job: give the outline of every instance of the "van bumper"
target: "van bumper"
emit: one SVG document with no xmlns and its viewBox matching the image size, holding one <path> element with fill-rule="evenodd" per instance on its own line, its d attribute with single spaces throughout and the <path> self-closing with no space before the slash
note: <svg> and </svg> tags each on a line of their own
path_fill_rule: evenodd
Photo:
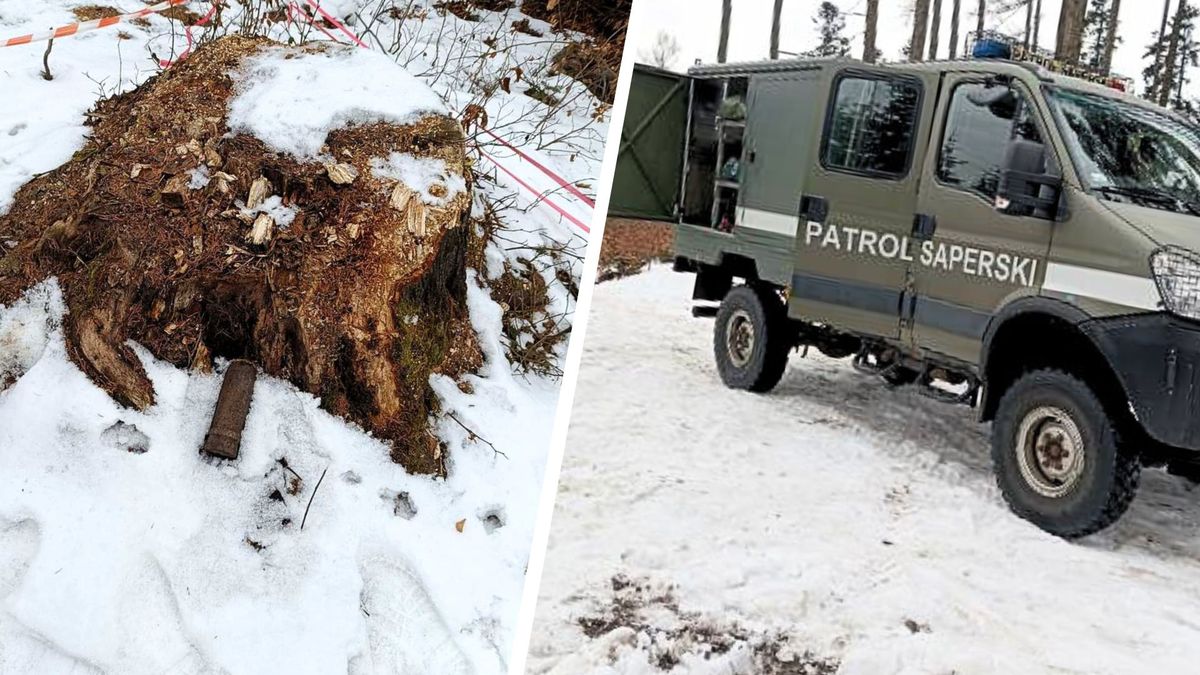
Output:
<svg viewBox="0 0 1200 675">
<path fill-rule="evenodd" d="M 1200 324 L 1163 313 L 1155 313 L 1086 321 L 1081 327 L 1095 341 L 1123 385 L 1136 418 L 1152 439 L 1177 448 L 1200 451 Z"/>
</svg>

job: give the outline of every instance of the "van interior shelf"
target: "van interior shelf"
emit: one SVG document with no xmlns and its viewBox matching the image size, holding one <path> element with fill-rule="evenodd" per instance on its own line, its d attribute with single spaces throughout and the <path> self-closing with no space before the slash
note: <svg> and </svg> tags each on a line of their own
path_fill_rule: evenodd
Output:
<svg viewBox="0 0 1200 675">
<path fill-rule="evenodd" d="M 682 222 L 706 225 L 728 231 L 734 224 L 743 171 L 742 160 L 747 127 L 745 119 L 749 81 L 747 77 L 707 78 L 696 81 L 688 143 L 688 157 L 682 208 Z"/>
</svg>

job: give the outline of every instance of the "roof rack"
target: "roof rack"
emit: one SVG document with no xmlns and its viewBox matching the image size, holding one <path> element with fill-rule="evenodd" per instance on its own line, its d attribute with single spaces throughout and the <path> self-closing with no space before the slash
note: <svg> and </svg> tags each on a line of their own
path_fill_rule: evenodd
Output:
<svg viewBox="0 0 1200 675">
<path fill-rule="evenodd" d="M 1028 47 L 1022 39 L 993 30 L 986 30 L 981 33 L 974 31 L 969 32 L 966 52 L 971 59 L 1009 61 L 1028 68 L 1042 80 L 1053 80 L 1051 74 L 1060 74 L 1104 85 L 1123 92 L 1132 93 L 1134 79 L 1114 73 L 1108 73 L 1083 64 L 1071 64 L 1058 60 L 1052 52 L 1035 45 Z"/>
<path fill-rule="evenodd" d="M 695 77 L 726 77 L 747 75 L 755 73 L 780 72 L 814 70 L 830 63 L 839 62 L 851 62 L 855 59 L 844 58 L 840 59 L 826 58 L 795 58 L 789 59 L 713 64 L 696 65 L 688 69 L 688 75 Z"/>
</svg>

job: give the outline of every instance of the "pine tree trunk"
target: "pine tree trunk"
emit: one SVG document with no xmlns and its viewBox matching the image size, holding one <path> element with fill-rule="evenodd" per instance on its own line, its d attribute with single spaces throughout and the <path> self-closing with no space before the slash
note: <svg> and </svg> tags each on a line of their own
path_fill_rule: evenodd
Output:
<svg viewBox="0 0 1200 675">
<path fill-rule="evenodd" d="M 1146 96 L 1151 101 L 1157 101 L 1163 74 L 1162 60 L 1167 37 L 1166 33 L 1170 4 L 1170 0 L 1164 0 L 1163 10 L 1158 38 L 1155 49 L 1151 81 Z"/>
<path fill-rule="evenodd" d="M 977 16 L 976 37 L 977 41 L 981 37 L 985 27 L 986 5 L 986 0 L 979 0 L 977 10 Z"/>
<path fill-rule="evenodd" d="M 936 60 L 939 46 L 939 37 L 941 18 L 941 6 L 942 0 L 933 0 L 932 18 L 931 22 L 929 40 L 929 60 Z"/>
<path fill-rule="evenodd" d="M 928 23 L 930 0 L 916 0 L 914 7 L 913 28 L 909 57 L 910 61 L 922 61 L 926 42 L 926 32 Z"/>
<path fill-rule="evenodd" d="M 1024 35 L 1023 42 L 1024 48 L 1028 51 L 1030 47 L 1032 34 L 1034 1 L 1032 0 L 1026 0 L 1026 14 Z"/>
<path fill-rule="evenodd" d="M 1121 0 L 1113 0 L 1110 15 L 1107 33 L 1105 37 L 1104 48 L 1101 64 L 1102 71 L 1107 74 L 1111 72 L 1112 59 L 1115 47 L 1116 36 L 1119 19 Z"/>
<path fill-rule="evenodd" d="M 955 59 L 957 55 L 959 24 L 961 4 L 961 0 L 953 0 L 951 20 L 951 25 L 949 55 L 950 60 Z"/>
<path fill-rule="evenodd" d="M 770 42 L 770 59 L 775 60 L 779 58 L 779 47 L 780 31 L 781 13 L 783 0 L 775 0 L 773 11 L 773 18 Z"/>
<path fill-rule="evenodd" d="M 1085 0 L 1063 0 L 1060 14 L 1056 39 L 1056 59 L 1074 65 L 1079 63 L 1082 46 L 1083 28 L 1086 11 L 1086 5 Z"/>
<path fill-rule="evenodd" d="M 729 37 L 732 6 L 732 0 L 723 0 L 722 5 L 722 16 L 718 54 L 718 63 L 725 63 L 727 59 Z"/>
<path fill-rule="evenodd" d="M 1183 99 L 1183 87 L 1186 82 L 1186 71 L 1188 63 L 1188 59 L 1186 55 L 1186 45 L 1190 44 L 1191 40 L 1191 32 L 1190 31 L 1182 37 L 1181 42 L 1185 47 L 1185 53 L 1180 54 L 1179 71 L 1176 80 L 1176 103 L 1182 103 Z"/>
<path fill-rule="evenodd" d="M 864 41 L 863 60 L 868 63 L 875 63 L 877 59 L 876 45 L 876 41 L 878 18 L 878 6 L 879 0 L 867 0 L 866 19 L 866 23 L 864 35 Z"/>
<path fill-rule="evenodd" d="M 1180 0 L 1172 23 L 1172 27 L 1165 57 L 1162 64 L 1161 73 L 1161 85 L 1158 89 L 1158 104 L 1164 106 L 1168 105 L 1175 86 L 1175 73 L 1182 27 L 1186 13 L 1187 0 Z"/>
<path fill-rule="evenodd" d="M 1036 6 L 1034 18 L 1033 33 L 1033 38 L 1032 43 L 1035 50 L 1039 44 L 1040 29 L 1040 25 L 1042 17 L 1042 0 L 1036 0 Z"/>
</svg>

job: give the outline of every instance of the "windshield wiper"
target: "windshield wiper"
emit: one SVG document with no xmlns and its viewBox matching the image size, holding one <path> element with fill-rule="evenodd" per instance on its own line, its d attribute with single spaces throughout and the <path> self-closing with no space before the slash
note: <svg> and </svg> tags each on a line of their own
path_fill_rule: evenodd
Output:
<svg viewBox="0 0 1200 675">
<path fill-rule="evenodd" d="M 1181 211 L 1185 209 L 1193 215 L 1200 216 L 1200 204 L 1194 201 L 1183 198 L 1164 190 L 1138 186 L 1105 185 L 1094 188 L 1099 192 L 1106 195 L 1116 195 L 1128 197 L 1137 200 L 1171 206 L 1177 211 Z"/>
<path fill-rule="evenodd" d="M 1158 189 L 1132 186 L 1105 185 L 1096 187 L 1096 190 L 1107 195 L 1117 195 L 1146 200 L 1168 203 L 1175 203 L 1180 200 L 1171 193 Z"/>
</svg>

